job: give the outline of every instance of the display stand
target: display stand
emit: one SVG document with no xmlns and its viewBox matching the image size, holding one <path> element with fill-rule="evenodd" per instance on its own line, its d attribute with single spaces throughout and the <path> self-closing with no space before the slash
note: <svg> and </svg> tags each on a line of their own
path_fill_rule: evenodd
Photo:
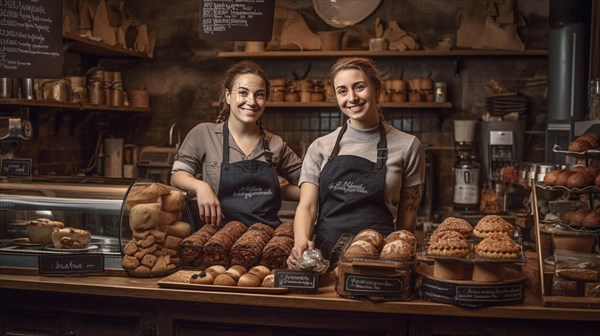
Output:
<svg viewBox="0 0 600 336">
<path fill-rule="evenodd" d="M 538 257 L 538 261 L 540 282 L 540 289 L 542 304 L 548 307 L 586 308 L 587 309 L 600 309 L 600 298 L 590 297 L 553 296 L 546 292 L 545 278 L 544 273 L 544 260 L 542 250 L 542 238 L 540 224 L 540 219 L 538 201 L 538 190 L 540 189 L 566 192 L 582 194 L 586 193 L 590 194 L 599 193 L 600 189 L 593 186 L 589 186 L 581 189 L 571 189 L 563 187 L 549 187 L 542 184 L 532 181 L 533 188 L 532 192 L 534 213 L 534 220 L 536 243 L 536 249 Z M 592 156 L 586 156 L 585 153 L 573 153 L 575 157 L 585 158 L 587 163 Z M 557 150 L 555 145 L 555 153 L 561 150 Z M 567 152 L 563 152 L 567 155 L 571 154 Z"/>
</svg>

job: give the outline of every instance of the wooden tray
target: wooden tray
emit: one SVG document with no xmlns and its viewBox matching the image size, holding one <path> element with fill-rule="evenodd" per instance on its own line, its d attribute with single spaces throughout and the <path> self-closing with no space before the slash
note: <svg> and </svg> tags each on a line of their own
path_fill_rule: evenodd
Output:
<svg viewBox="0 0 600 336">
<path fill-rule="evenodd" d="M 542 297 L 543 305 L 547 307 L 575 308 L 592 309 L 600 309 L 600 298 L 592 297 L 578 297 L 556 296 L 550 296 L 546 295 Z"/>
<path fill-rule="evenodd" d="M 189 280 L 193 273 L 198 273 L 198 271 L 180 270 L 162 279 L 157 282 L 160 287 L 169 288 L 181 289 L 204 290 L 216 291 L 237 292 L 251 293 L 272 294 L 281 294 L 289 292 L 288 288 L 255 287 L 248 287 L 226 286 L 215 285 L 195 284 L 189 283 Z"/>
</svg>

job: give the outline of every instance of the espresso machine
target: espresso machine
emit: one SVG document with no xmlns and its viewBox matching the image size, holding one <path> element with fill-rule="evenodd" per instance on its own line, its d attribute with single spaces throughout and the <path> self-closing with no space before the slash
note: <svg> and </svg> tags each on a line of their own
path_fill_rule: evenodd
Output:
<svg viewBox="0 0 600 336">
<path fill-rule="evenodd" d="M 32 136 L 32 126 L 29 120 L 16 117 L 0 117 L 0 155 L 2 159 L 14 159 L 17 155 L 22 140 L 29 140 Z"/>
</svg>

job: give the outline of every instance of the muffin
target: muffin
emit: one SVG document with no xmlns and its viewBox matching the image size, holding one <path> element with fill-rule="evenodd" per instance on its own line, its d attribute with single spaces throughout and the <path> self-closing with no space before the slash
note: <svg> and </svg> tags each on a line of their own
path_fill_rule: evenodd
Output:
<svg viewBox="0 0 600 336">
<path fill-rule="evenodd" d="M 476 225 L 473 230 L 473 235 L 480 238 L 484 238 L 489 236 L 495 233 L 505 233 L 509 238 L 513 236 L 515 232 L 512 224 L 511 224 L 505 220 L 500 216 L 496 215 L 487 215 L 480 219 Z"/>
<path fill-rule="evenodd" d="M 505 234 L 501 233 L 494 233 L 484 239 L 474 247 L 475 253 L 480 256 L 486 258 L 500 260 L 511 260 L 518 259 L 521 248 L 514 240 Z"/>
<path fill-rule="evenodd" d="M 26 229 L 31 243 L 40 244 L 52 244 L 52 231 L 56 228 L 64 228 L 64 223 L 57 221 L 51 220 L 47 218 L 39 218 L 26 223 Z"/>
</svg>

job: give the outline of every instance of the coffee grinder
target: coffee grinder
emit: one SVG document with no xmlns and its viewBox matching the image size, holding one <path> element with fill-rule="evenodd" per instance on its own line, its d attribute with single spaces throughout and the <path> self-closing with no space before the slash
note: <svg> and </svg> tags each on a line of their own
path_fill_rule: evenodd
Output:
<svg viewBox="0 0 600 336">
<path fill-rule="evenodd" d="M 454 176 L 453 205 L 454 210 L 465 213 L 476 212 L 479 210 L 480 193 L 480 171 L 481 167 L 478 159 L 474 141 L 477 122 L 474 120 L 454 120 L 454 129 L 456 160 L 453 167 Z"/>
</svg>

